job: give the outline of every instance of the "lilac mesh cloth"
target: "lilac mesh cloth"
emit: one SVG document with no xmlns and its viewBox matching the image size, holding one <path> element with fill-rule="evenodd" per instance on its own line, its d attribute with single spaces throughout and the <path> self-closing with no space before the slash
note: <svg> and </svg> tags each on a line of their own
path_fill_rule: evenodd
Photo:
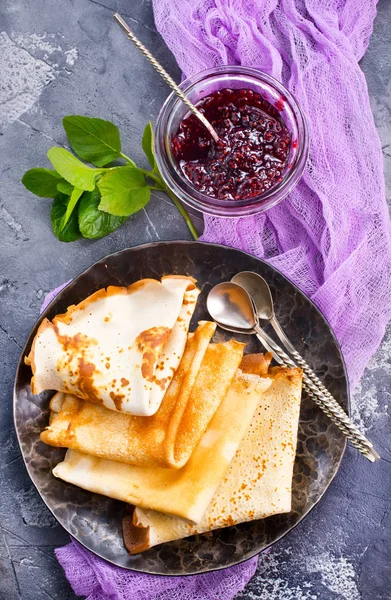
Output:
<svg viewBox="0 0 391 600">
<path fill-rule="evenodd" d="M 224 571 L 220 571 L 189 577 L 164 577 L 133 573 L 113 566 L 89 552 L 76 542 L 72 542 L 66 546 L 56 550 L 57 557 L 64 568 L 67 576 L 76 594 L 80 596 L 84 596 L 89 600 L 231 600 L 246 584 L 253 575 L 256 568 L 256 558 Z"/>
<path fill-rule="evenodd" d="M 391 247 L 389 221 L 385 200 L 381 150 L 370 108 L 365 80 L 358 64 L 367 47 L 375 14 L 376 0 L 153 0 L 156 24 L 186 76 L 215 65 L 242 64 L 259 68 L 280 80 L 293 92 L 306 112 L 310 127 L 311 147 L 308 165 L 302 180 L 287 200 L 265 214 L 236 220 L 206 217 L 203 239 L 243 249 L 272 263 L 308 294 L 328 318 L 342 346 L 351 384 L 356 385 L 368 360 L 379 344 L 391 314 Z M 185 578 L 154 577 L 127 572 L 106 563 L 73 542 L 56 553 L 76 593 L 93 600 L 231 600 L 253 575 L 256 565 L 255 559 L 224 571 Z"/>
</svg>

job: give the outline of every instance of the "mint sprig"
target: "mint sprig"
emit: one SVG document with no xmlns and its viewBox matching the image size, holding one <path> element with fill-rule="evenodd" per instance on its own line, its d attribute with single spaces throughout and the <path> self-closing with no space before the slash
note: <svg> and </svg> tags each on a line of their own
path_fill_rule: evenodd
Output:
<svg viewBox="0 0 391 600">
<path fill-rule="evenodd" d="M 78 209 L 78 223 L 81 235 L 85 238 L 92 239 L 97 239 L 108 235 L 114 231 L 125 222 L 127 217 L 118 217 L 103 211 L 98 208 L 101 199 L 99 191 L 96 187 L 94 191 L 84 193 Z"/>
<path fill-rule="evenodd" d="M 64 148 L 58 147 L 51 147 L 47 153 L 47 156 L 58 174 L 62 176 L 67 182 L 80 189 L 87 191 L 92 191 L 95 187 L 96 178 L 105 170 L 103 169 L 91 168 L 86 165 Z"/>
<path fill-rule="evenodd" d="M 146 183 L 143 173 L 135 167 L 129 166 L 125 166 L 121 168 L 107 173 L 103 175 L 98 183 L 98 187 L 101 194 L 101 200 L 99 205 L 99 209 L 117 216 L 128 216 L 142 209 L 149 201 L 151 192 L 150 188 Z"/>
<path fill-rule="evenodd" d="M 28 190 L 40 197 L 53 198 L 51 217 L 53 232 L 60 241 L 69 242 L 80 238 L 97 239 L 111 233 L 125 222 L 129 216 L 144 208 L 150 200 L 152 189 L 164 190 L 172 200 L 185 220 L 194 238 L 198 236 L 188 214 L 177 198 L 167 187 L 161 177 L 156 165 L 152 124 L 149 122 L 145 128 L 142 139 L 142 147 L 151 167 L 150 171 L 138 167 L 129 157 L 122 153 L 119 129 L 113 123 L 100 119 L 74 115 L 63 118 L 63 125 L 71 148 L 87 165 L 66 149 L 59 147 L 50 148 L 47 155 L 54 169 L 35 168 L 26 172 L 21 180 Z M 126 162 L 119 165 L 109 166 L 115 160 L 121 160 Z"/>
<path fill-rule="evenodd" d="M 82 159 L 98 167 L 102 167 L 122 156 L 121 149 L 120 133 L 116 125 L 110 122 L 105 120 L 74 115 L 63 118 L 63 125 L 70 144 L 74 152 Z"/>
<path fill-rule="evenodd" d="M 55 197 L 58 191 L 58 186 L 61 182 L 65 183 L 63 179 L 56 171 L 43 168 L 36 168 L 30 170 L 25 173 L 22 179 L 22 182 L 28 190 L 40 197 L 50 198 Z"/>
<path fill-rule="evenodd" d="M 74 241 L 82 237 L 78 222 L 78 215 L 76 211 L 73 211 L 68 222 L 64 225 L 64 218 L 67 211 L 70 200 L 70 198 L 59 192 L 54 199 L 51 212 L 51 218 L 52 228 L 55 235 L 60 241 L 67 242 Z"/>
<path fill-rule="evenodd" d="M 154 171 L 156 171 L 156 164 L 154 152 L 154 135 L 152 126 L 152 122 L 148 122 L 144 130 L 142 141 L 142 147 L 144 152 L 147 157 L 150 164 Z"/>
</svg>

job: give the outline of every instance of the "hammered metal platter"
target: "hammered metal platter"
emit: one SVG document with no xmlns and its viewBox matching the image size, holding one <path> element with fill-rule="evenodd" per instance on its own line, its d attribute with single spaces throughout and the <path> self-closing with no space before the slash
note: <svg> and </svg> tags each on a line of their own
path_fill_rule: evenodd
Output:
<svg viewBox="0 0 391 600">
<path fill-rule="evenodd" d="M 168 274 L 193 275 L 202 291 L 192 323 L 191 331 L 199 319 L 209 319 L 206 307 L 206 297 L 212 286 L 243 270 L 255 271 L 264 277 L 271 286 L 277 316 L 296 348 L 319 376 L 344 409 L 349 410 L 349 393 L 346 372 L 340 349 L 328 323 L 311 301 L 280 273 L 262 261 L 242 252 L 222 246 L 197 242 L 159 242 L 129 249 L 111 255 L 96 263 L 71 282 L 52 302 L 34 326 L 21 356 L 17 371 L 14 392 L 14 418 L 21 451 L 30 477 L 45 503 L 59 522 L 75 539 L 99 556 L 121 567 L 154 574 L 171 575 L 189 575 L 227 567 L 252 557 L 277 541 L 303 519 L 323 495 L 337 472 L 346 444 L 345 438 L 312 401 L 303 395 L 301 409 L 298 442 L 293 481 L 293 509 L 291 513 L 251 522 L 155 547 L 139 555 L 129 556 L 123 545 L 121 521 L 128 508 L 125 504 L 81 489 L 55 478 L 51 472 L 54 466 L 64 458 L 65 450 L 47 446 L 40 441 L 39 435 L 48 422 L 48 404 L 53 391 L 33 396 L 30 387 L 31 369 L 24 365 L 23 358 L 29 351 L 37 328 L 43 318 L 52 318 L 99 289 L 111 285 L 125 286 L 144 277 L 160 278 Z M 238 340 L 247 342 L 246 352 L 263 351 L 255 337 L 237 335 Z M 224 340 L 233 335 L 219 330 L 214 340 Z"/>
</svg>

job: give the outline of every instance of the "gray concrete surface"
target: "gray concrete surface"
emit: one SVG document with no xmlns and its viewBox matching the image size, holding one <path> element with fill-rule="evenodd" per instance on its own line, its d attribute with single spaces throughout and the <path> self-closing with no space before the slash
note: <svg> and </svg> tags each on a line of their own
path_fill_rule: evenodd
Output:
<svg viewBox="0 0 391 600">
<path fill-rule="evenodd" d="M 88 114 L 113 120 L 120 126 L 125 152 L 143 165 L 140 138 L 146 120 L 155 118 L 168 91 L 151 69 L 112 25 L 111 14 L 116 9 L 128 17 L 135 31 L 155 52 L 176 78 L 180 76 L 174 60 L 160 38 L 155 36 L 150 0 L 107 0 L 106 4 L 92 0 L 2 0 L 0 7 L 0 77 L 11 84 L 3 87 L 0 101 L 1 157 L 0 215 L 0 344 L 2 371 L 1 387 L 0 456 L 0 599 L 71 600 L 76 598 L 53 554 L 54 548 L 67 542 L 69 537 L 55 522 L 31 485 L 21 459 L 12 424 L 12 383 L 20 351 L 47 292 L 105 255 L 125 247 L 159 239 L 190 239 L 186 226 L 167 198 L 155 197 L 147 207 L 111 236 L 95 242 L 83 241 L 67 245 L 59 243 L 50 230 L 49 201 L 36 199 L 20 185 L 21 175 L 32 166 L 43 166 L 45 153 L 52 144 L 66 144 L 60 118 L 69 113 Z M 372 467 L 349 448 L 337 477 L 326 496 L 306 520 L 292 533 L 261 558 L 256 576 L 241 595 L 241 599 L 284 600 L 388 600 L 391 596 L 390 487 L 391 457 L 389 405 L 391 373 L 390 363 L 391 333 L 389 328 L 384 343 L 370 363 L 354 400 L 354 414 L 383 453 L 384 461 Z M 366 75 L 376 122 L 383 143 L 387 188 L 391 190 L 391 166 L 390 85 L 391 1 L 381 0 L 370 47 L 362 63 Z"/>
</svg>

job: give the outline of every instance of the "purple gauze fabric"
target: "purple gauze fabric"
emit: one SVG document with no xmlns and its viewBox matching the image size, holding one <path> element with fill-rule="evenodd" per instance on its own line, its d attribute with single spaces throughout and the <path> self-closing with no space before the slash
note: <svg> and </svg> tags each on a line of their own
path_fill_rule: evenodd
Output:
<svg viewBox="0 0 391 600">
<path fill-rule="evenodd" d="M 370 108 L 365 80 L 358 64 L 367 47 L 375 14 L 375 0 L 199 0 L 154 0 L 155 22 L 186 76 L 216 65 L 239 64 L 256 67 L 278 78 L 294 93 L 308 116 L 311 138 L 310 158 L 302 180 L 287 200 L 265 214 L 234 220 L 206 217 L 203 239 L 243 249 L 265 259 L 279 269 L 311 297 L 328 318 L 342 346 L 351 384 L 356 385 L 368 360 L 379 344 L 391 314 L 391 245 L 388 212 L 385 202 L 381 150 Z M 255 572 L 255 559 L 221 572 L 187 578 L 161 578 L 127 572 L 109 565 L 73 542 L 56 553 L 76 593 L 94 600 L 110 599 L 115 600 L 230 600 Z"/>
</svg>

